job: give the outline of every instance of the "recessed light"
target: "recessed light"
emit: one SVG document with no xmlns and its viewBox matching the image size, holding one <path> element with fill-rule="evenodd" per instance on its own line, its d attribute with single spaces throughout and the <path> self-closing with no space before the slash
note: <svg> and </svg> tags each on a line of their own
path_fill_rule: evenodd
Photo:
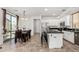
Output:
<svg viewBox="0 0 79 59">
<path fill-rule="evenodd" d="M 45 7 L 44 11 L 48 11 L 47 7 L 46 9 Z"/>
</svg>

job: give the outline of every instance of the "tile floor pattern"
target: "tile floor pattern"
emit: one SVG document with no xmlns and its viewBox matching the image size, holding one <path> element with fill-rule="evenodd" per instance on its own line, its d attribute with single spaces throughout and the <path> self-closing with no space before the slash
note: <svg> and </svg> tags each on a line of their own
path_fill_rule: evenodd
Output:
<svg viewBox="0 0 79 59">
<path fill-rule="evenodd" d="M 1 50 L 0 48 L 0 52 L 78 52 L 79 50 L 79 46 L 74 45 L 64 40 L 64 47 L 63 48 L 55 49 L 49 49 L 46 45 L 45 43 L 42 47 L 41 44 L 40 39 L 40 35 L 34 35 L 28 42 L 24 43 L 19 43 L 19 41 L 16 45 L 14 42 L 14 40 L 9 41 L 3 44 L 3 48 Z"/>
</svg>

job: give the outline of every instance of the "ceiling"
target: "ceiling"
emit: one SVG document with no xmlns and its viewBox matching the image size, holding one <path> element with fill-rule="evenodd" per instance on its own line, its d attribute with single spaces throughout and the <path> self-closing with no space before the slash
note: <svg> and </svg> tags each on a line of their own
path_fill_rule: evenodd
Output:
<svg viewBox="0 0 79 59">
<path fill-rule="evenodd" d="M 58 17 L 63 16 L 68 14 L 72 14 L 78 11 L 79 11 L 79 8 L 75 7 L 5 7 L 3 8 L 10 12 L 14 14 L 21 16 L 19 17 L 24 17 L 25 14 L 25 18 L 26 17 L 35 16 L 41 16 L 39 15 L 43 16 L 47 16 Z M 24 12 L 25 10 L 25 13 Z"/>
</svg>

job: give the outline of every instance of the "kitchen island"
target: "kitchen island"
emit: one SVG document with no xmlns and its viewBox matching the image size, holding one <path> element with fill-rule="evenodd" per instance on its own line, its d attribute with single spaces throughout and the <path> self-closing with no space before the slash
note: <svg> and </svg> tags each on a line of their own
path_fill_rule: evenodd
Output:
<svg viewBox="0 0 79 59">
<path fill-rule="evenodd" d="M 63 32 L 59 31 L 55 31 L 51 30 L 53 31 L 49 31 L 47 32 L 48 38 L 48 44 L 49 48 L 62 48 L 63 46 Z"/>
</svg>

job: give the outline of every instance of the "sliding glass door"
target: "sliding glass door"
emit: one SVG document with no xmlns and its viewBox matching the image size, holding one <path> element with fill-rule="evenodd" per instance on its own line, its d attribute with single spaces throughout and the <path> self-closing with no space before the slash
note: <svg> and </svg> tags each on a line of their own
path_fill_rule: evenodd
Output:
<svg viewBox="0 0 79 59">
<path fill-rule="evenodd" d="M 17 27 L 17 20 L 15 16 L 12 16 L 11 28 L 11 38 L 14 38 L 15 36 L 15 31 Z"/>
<path fill-rule="evenodd" d="M 14 37 L 15 31 L 17 27 L 16 26 L 17 22 L 15 21 L 17 21 L 17 17 L 9 14 L 7 12 L 6 17 L 6 34 L 4 36 L 4 41 L 5 41 L 9 39 L 13 39 Z"/>
</svg>

